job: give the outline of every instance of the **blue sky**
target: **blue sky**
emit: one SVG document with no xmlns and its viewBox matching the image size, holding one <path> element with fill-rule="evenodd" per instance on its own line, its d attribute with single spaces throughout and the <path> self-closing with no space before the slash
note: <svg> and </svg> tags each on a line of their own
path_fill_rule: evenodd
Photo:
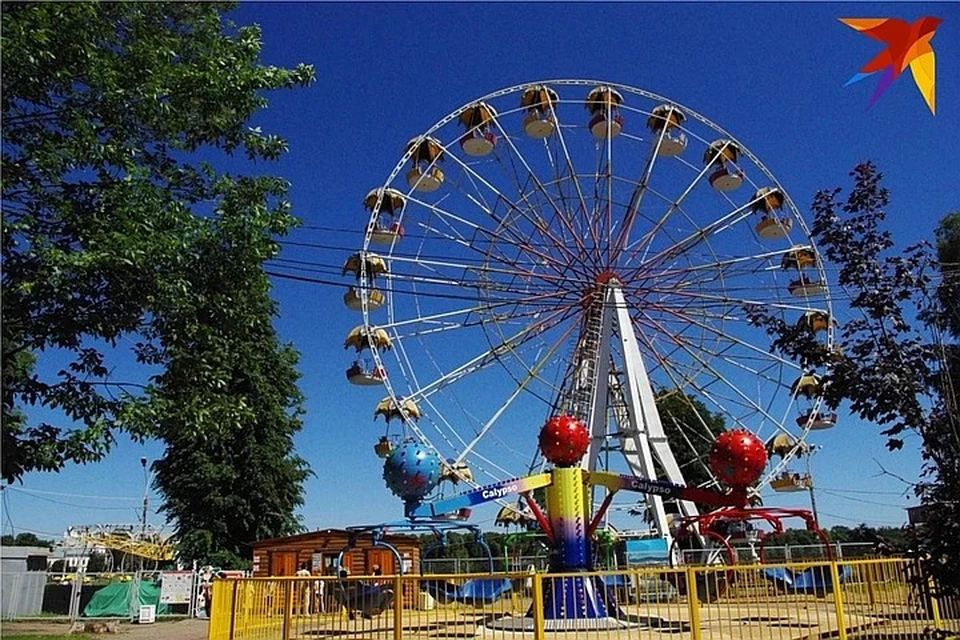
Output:
<svg viewBox="0 0 960 640">
<path fill-rule="evenodd" d="M 272 94 L 270 108 L 256 117 L 256 124 L 290 140 L 290 152 L 279 163 L 265 167 L 290 179 L 293 208 L 307 226 L 287 238 L 328 248 L 286 245 L 282 257 L 338 266 L 360 245 L 367 215 L 359 203 L 370 188 L 383 184 L 402 155 L 405 142 L 457 108 L 499 88 L 553 78 L 593 78 L 647 89 L 700 112 L 742 141 L 777 177 L 809 220 L 808 208 L 816 189 L 847 184 L 847 172 L 860 160 L 871 159 L 881 168 L 893 198 L 887 218 L 901 246 L 930 237 L 941 215 L 960 206 L 955 155 L 960 136 L 960 37 L 960 11 L 955 4 L 347 4 L 243 4 L 232 16 L 238 24 L 259 23 L 263 29 L 263 61 L 287 67 L 302 61 L 316 65 L 318 81 L 309 89 Z M 341 342 L 360 317 L 342 306 L 343 288 L 276 279 L 274 292 L 280 303 L 279 333 L 301 351 L 302 390 L 307 397 L 305 427 L 296 444 L 317 475 L 307 483 L 303 522 L 309 529 L 399 518 L 402 505 L 386 491 L 372 445 L 384 429 L 370 417 L 382 391 L 348 386 L 342 373 L 351 361 Z M 69 468 L 58 474 L 30 474 L 8 493 L 3 529 L 32 530 L 56 536 L 69 524 L 136 521 L 144 483 L 139 458 L 157 459 L 163 452 L 159 443 L 134 444 L 123 439 L 102 464 Z M 878 428 L 843 415 L 839 426 L 812 439 L 823 447 L 813 459 L 822 524 L 903 524 L 904 483 L 882 473 L 879 465 L 907 479 L 916 479 L 921 463 L 915 438 L 900 453 L 887 453 Z M 937 56 L 937 116 L 931 116 L 908 73 L 898 79 L 870 110 L 866 107 L 876 81 L 871 78 L 845 89 L 842 84 L 881 49 L 881 45 L 836 21 L 841 17 L 897 17 L 911 21 L 926 14 L 945 19 L 932 43 Z M 767 504 L 805 506 L 807 494 L 769 495 Z M 489 524 L 496 510 L 477 511 L 478 522 Z M 841 323 L 847 312 L 839 305 L 834 308 Z"/>
</svg>

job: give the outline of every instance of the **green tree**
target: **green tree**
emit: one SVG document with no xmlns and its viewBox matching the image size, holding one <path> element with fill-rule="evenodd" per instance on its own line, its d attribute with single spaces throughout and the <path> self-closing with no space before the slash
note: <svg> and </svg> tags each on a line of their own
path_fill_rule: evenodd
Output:
<svg viewBox="0 0 960 640">
<path fill-rule="evenodd" d="M 822 372 L 825 401 L 834 410 L 846 401 L 855 415 L 882 426 L 890 449 L 902 448 L 905 432 L 920 435 L 927 481 L 916 485 L 923 502 L 936 505 L 934 520 L 919 534 L 922 551 L 943 561 L 932 564 L 944 588 L 960 589 L 960 509 L 955 497 L 960 494 L 960 431 L 955 403 L 951 404 L 951 354 L 957 354 L 939 339 L 939 327 L 952 327 L 945 303 L 957 303 L 949 292 L 954 285 L 950 256 L 957 246 L 955 215 L 948 216 L 937 233 L 938 249 L 949 259 L 936 262 L 929 243 L 922 242 L 898 251 L 891 233 L 883 226 L 890 197 L 875 166 L 869 162 L 858 165 L 851 174 L 854 185 L 845 200 L 839 188 L 818 192 L 814 200 L 812 233 L 827 260 L 836 269 L 838 284 L 850 297 L 849 306 L 857 317 L 845 323 L 838 332 L 838 349 L 829 351 L 802 327 L 792 326 L 758 309 L 748 309 L 753 322 L 766 328 L 773 338 L 773 349 Z M 933 281 L 942 267 L 940 286 Z"/>
<path fill-rule="evenodd" d="M 0 545 L 12 547 L 52 547 L 54 543 L 50 540 L 40 538 L 35 534 L 28 532 L 22 532 L 15 536 L 11 535 L 3 535 L 0 539 Z"/>
<path fill-rule="evenodd" d="M 706 465 L 709 452 L 716 437 L 726 429 L 725 419 L 721 413 L 712 413 L 702 401 L 678 391 L 669 391 L 661 390 L 657 396 L 656 402 L 663 426 L 671 448 L 687 484 L 693 486 L 700 486 L 710 483 L 712 475 Z"/>
<path fill-rule="evenodd" d="M 292 435 L 301 428 L 295 352 L 278 342 L 270 321 L 276 312 L 262 265 L 280 250 L 275 238 L 296 223 L 285 200 L 287 182 L 274 176 L 223 174 L 198 158 L 242 155 L 251 160 L 275 160 L 288 148 L 284 140 L 250 125 L 250 118 L 267 104 L 264 91 L 309 85 L 315 75 L 311 67 L 279 68 L 260 63 L 260 32 L 256 26 L 237 27 L 222 17 L 232 5 L 199 3 L 5 3 L 2 9 L 3 57 L 2 240 L 3 478 L 11 482 L 31 470 L 58 470 L 69 462 L 95 462 L 108 452 L 119 431 L 136 438 L 161 437 L 168 444 L 156 481 L 188 555 L 237 552 L 252 537 L 286 533 L 297 525 L 292 511 L 301 500 L 305 463 L 292 453 Z M 224 521 L 220 528 L 187 518 L 192 493 L 204 493 L 207 523 Z M 139 379 L 117 379 L 112 371 L 136 361 L 144 372 Z M 29 406 L 42 406 L 61 414 L 61 420 L 32 420 Z"/>
<path fill-rule="evenodd" d="M 257 27 L 237 28 L 221 19 L 222 5 L 187 3 L 4 3 L 2 14 L 4 70 L 2 78 L 3 151 L 2 155 L 3 477 L 10 482 L 29 470 L 57 470 L 67 462 L 94 462 L 108 451 L 119 429 L 139 438 L 156 433 L 144 380 L 116 380 L 108 357 L 129 339 L 135 359 L 150 367 L 166 365 L 168 344 L 157 342 L 155 324 L 179 301 L 206 295 L 191 289 L 188 269 L 196 267 L 197 246 L 230 225 L 241 227 L 264 261 L 278 250 L 271 236 L 283 232 L 294 222 L 281 198 L 287 186 L 280 178 L 219 176 L 205 163 L 184 160 L 204 147 L 261 159 L 275 159 L 286 149 L 286 141 L 248 126 L 249 117 L 266 104 L 264 90 L 305 85 L 313 79 L 313 68 L 282 69 L 259 64 L 260 39 Z M 35 405 L 56 409 L 63 415 L 63 422 L 27 420 L 21 408 Z M 35 361 L 37 354 L 54 351 L 70 362 L 51 375 Z M 217 204 L 246 197 L 242 220 L 225 220 Z"/>
</svg>

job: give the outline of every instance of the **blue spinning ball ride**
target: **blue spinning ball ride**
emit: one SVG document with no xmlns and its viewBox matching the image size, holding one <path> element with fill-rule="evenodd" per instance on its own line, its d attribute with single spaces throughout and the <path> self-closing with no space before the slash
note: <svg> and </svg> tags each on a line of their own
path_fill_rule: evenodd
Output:
<svg viewBox="0 0 960 640">
<path fill-rule="evenodd" d="M 406 503 L 419 502 L 431 492 L 439 482 L 441 466 L 441 459 L 435 452 L 427 450 L 419 442 L 406 442 L 391 451 L 384 464 L 383 477 L 389 489 Z"/>
</svg>

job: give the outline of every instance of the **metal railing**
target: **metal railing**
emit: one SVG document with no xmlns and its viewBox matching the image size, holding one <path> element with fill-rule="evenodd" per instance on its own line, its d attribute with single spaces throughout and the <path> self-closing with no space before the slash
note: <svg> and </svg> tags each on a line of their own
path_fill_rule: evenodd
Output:
<svg viewBox="0 0 960 640">
<path fill-rule="evenodd" d="M 784 639 L 815 637 L 847 639 L 928 637 L 934 632 L 960 634 L 960 600 L 939 597 L 933 584 L 911 560 L 893 558 L 828 562 L 640 569 L 573 574 L 501 573 L 359 577 L 261 578 L 215 581 L 209 640 L 285 640 L 349 635 L 371 640 L 406 640 L 445 637 L 472 637 L 479 633 L 541 639 L 563 628 L 563 638 L 590 636 L 603 639 L 689 638 L 693 640 Z"/>
</svg>

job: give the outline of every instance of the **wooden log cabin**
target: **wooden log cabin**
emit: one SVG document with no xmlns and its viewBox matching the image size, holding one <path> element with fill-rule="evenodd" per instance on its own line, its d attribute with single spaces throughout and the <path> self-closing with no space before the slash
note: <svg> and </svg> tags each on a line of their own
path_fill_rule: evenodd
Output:
<svg viewBox="0 0 960 640">
<path fill-rule="evenodd" d="M 325 575 L 334 575 L 337 570 L 337 559 L 341 551 L 347 546 L 351 532 L 339 529 L 326 529 L 286 537 L 262 540 L 252 544 L 253 554 L 253 577 L 293 576 L 303 563 L 313 572 L 318 569 Z M 379 565 L 383 575 L 394 575 L 400 572 L 395 556 L 387 547 L 373 545 L 372 534 L 363 534 L 357 540 L 355 546 L 344 554 L 343 565 L 352 576 L 371 575 L 373 565 Z M 404 564 L 403 573 L 419 573 L 420 550 L 419 539 L 413 535 L 383 534 L 382 540 L 397 549 Z"/>
<path fill-rule="evenodd" d="M 252 544 L 253 554 L 253 577 L 293 576 L 303 563 L 315 574 L 318 569 L 324 575 L 337 575 L 337 561 L 340 553 L 348 544 L 352 532 L 339 529 L 327 529 L 285 537 L 262 540 Z M 351 576 L 371 576 L 374 565 L 379 565 L 383 576 L 389 576 L 401 573 L 396 558 L 389 548 L 374 545 L 372 535 L 368 533 L 358 537 L 354 546 L 343 555 L 342 563 Z M 412 535 L 384 534 L 381 539 L 395 548 L 401 557 L 404 574 L 418 574 L 420 570 L 420 550 L 419 539 Z M 417 584 L 408 581 L 404 586 L 402 599 L 404 607 L 415 607 L 417 602 Z"/>
</svg>

